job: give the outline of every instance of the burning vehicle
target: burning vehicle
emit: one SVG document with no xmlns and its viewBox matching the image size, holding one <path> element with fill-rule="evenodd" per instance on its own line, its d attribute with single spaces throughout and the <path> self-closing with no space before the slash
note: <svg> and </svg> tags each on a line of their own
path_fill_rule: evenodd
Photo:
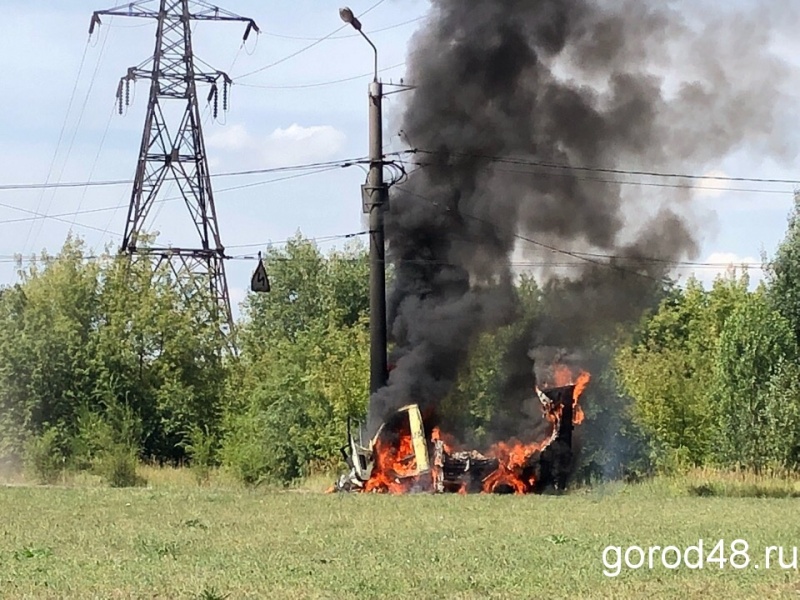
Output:
<svg viewBox="0 0 800 600">
<path fill-rule="evenodd" d="M 583 370 L 571 383 L 543 388 L 534 388 L 547 432 L 543 439 L 526 443 L 516 439 L 494 443 L 485 452 L 463 449 L 452 436 L 442 432 L 434 414 L 424 414 L 419 405 L 411 404 L 401 408 L 382 424 L 375 435 L 365 445 L 361 424 L 348 421 L 348 444 L 342 447 L 342 454 L 350 470 L 339 478 L 329 492 L 364 492 L 401 494 L 419 492 L 442 493 L 541 493 L 548 489 L 562 490 L 566 488 L 573 461 L 572 438 L 574 426 L 582 424 L 584 417 L 579 400 L 591 377 Z M 572 380 L 570 370 L 562 367 L 559 372 L 563 381 L 565 373 Z"/>
</svg>

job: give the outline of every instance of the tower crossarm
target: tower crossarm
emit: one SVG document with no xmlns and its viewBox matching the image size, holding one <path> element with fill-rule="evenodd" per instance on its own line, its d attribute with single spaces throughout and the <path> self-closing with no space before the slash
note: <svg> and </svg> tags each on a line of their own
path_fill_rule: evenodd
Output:
<svg viewBox="0 0 800 600">
<path fill-rule="evenodd" d="M 142 79 L 152 79 L 157 76 L 160 79 L 172 77 L 184 82 L 186 79 L 185 74 L 164 72 L 154 74 L 152 67 L 137 66 L 129 68 L 126 73 L 121 79 L 123 83 L 127 81 L 133 82 Z M 228 74 L 222 71 L 202 71 L 195 69 L 194 78 L 196 82 L 212 84 L 217 83 L 221 80 L 226 83 L 231 84 L 232 80 Z"/>
<path fill-rule="evenodd" d="M 252 18 L 240 16 L 232 12 L 213 5 L 203 0 L 192 0 L 184 16 L 187 20 L 204 21 L 220 21 L 243 22 L 247 24 L 243 38 L 244 42 L 248 39 L 251 32 L 259 33 L 260 29 Z M 159 19 L 160 11 L 157 0 L 140 0 L 108 9 L 95 11 L 92 16 L 89 29 L 90 36 L 94 31 L 95 27 L 102 23 L 101 16 L 114 16 Z"/>
</svg>

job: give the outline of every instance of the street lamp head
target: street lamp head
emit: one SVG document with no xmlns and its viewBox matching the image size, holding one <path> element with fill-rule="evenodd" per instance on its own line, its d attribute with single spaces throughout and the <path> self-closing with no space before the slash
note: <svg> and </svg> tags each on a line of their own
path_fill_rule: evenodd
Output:
<svg viewBox="0 0 800 600">
<path fill-rule="evenodd" d="M 358 31 L 361 31 L 362 26 L 360 21 L 354 14 L 352 10 L 348 7 L 344 7 L 339 10 L 340 17 L 345 23 L 349 24 Z"/>
<path fill-rule="evenodd" d="M 372 48 L 375 56 L 374 63 L 374 82 L 378 82 L 378 52 L 376 47 L 370 39 L 362 30 L 362 24 L 349 7 L 344 7 L 339 10 L 340 17 L 345 23 L 350 25 L 361 34 L 361 35 L 369 44 Z"/>
</svg>

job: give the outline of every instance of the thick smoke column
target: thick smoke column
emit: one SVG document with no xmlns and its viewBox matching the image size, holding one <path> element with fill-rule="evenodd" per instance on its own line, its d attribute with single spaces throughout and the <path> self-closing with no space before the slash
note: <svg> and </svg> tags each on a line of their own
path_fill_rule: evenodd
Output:
<svg viewBox="0 0 800 600">
<path fill-rule="evenodd" d="M 396 281 L 389 302 L 390 336 L 395 344 L 389 385 L 370 399 L 371 431 L 393 410 L 412 401 L 429 408 L 447 396 L 477 334 L 515 321 L 516 301 L 511 256 L 515 250 L 546 264 L 563 263 L 544 272 L 545 276 L 569 276 L 569 293 L 549 326 L 532 338 L 544 345 L 579 346 L 597 323 L 614 323 L 636 315 L 669 270 L 668 262 L 697 256 L 697 236 L 685 203 L 692 191 L 624 186 L 625 175 L 529 165 L 530 160 L 559 166 L 662 170 L 683 168 L 694 173 L 718 162 L 745 142 L 768 153 L 789 152 L 776 135 L 786 98 L 777 85 L 788 78 L 784 64 L 766 52 L 772 25 L 762 3 L 758 20 L 706 13 L 694 22 L 678 13 L 676 2 L 571 0 L 432 0 L 429 20 L 413 39 L 407 79 L 417 86 L 403 115 L 402 130 L 419 166 L 405 184 L 394 187 L 386 228 Z"/>
</svg>

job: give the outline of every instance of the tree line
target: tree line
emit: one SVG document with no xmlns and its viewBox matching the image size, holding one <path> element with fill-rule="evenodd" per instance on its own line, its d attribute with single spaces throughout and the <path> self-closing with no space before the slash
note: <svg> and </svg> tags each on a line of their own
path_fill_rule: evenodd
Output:
<svg viewBox="0 0 800 600">
<path fill-rule="evenodd" d="M 236 339 L 239 356 L 225 354 L 216 323 L 203 318 L 203 308 L 184 296 L 167 271 L 154 273 L 148 262 L 122 260 L 110 253 L 90 258 L 81 240 L 70 237 L 57 255 L 43 255 L 19 265 L 19 283 L 0 290 L 0 467 L 28 468 L 45 482 L 67 471 L 94 470 L 115 486 L 135 483 L 135 464 L 141 460 L 191 465 L 202 480 L 213 466 L 222 466 L 246 484 L 291 482 L 314 472 L 337 468 L 348 417 L 364 419 L 368 396 L 368 256 L 363 246 L 357 243 L 326 254 L 299 234 L 284 247 L 268 249 L 266 256 L 272 288 L 270 294 L 250 294 L 243 303 Z M 594 340 L 593 381 L 584 400 L 587 421 L 581 428 L 579 476 L 587 479 L 701 466 L 757 470 L 798 468 L 800 453 L 800 220 L 795 206 L 784 241 L 766 268 L 766 279 L 752 290 L 746 273 L 721 275 L 707 290 L 696 280 L 667 283 L 658 299 L 640 321 Z M 477 339 L 463 375 L 442 408 L 478 444 L 489 441 L 491 428 L 509 411 L 502 376 L 507 351 L 514 342 L 513 326 Z M 522 319 L 533 319 L 558 299 L 559 289 L 522 276 L 518 283 Z"/>
</svg>

